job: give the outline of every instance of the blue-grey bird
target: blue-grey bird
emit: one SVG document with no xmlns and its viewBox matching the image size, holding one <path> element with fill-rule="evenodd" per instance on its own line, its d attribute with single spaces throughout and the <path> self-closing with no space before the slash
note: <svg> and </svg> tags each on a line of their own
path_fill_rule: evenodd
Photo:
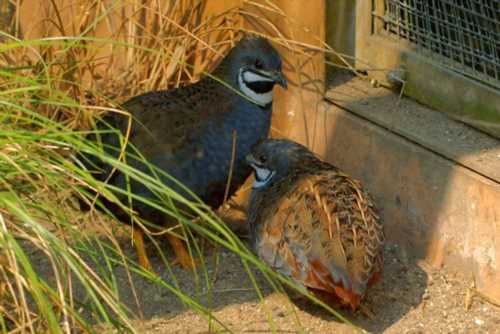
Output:
<svg viewBox="0 0 500 334">
<path fill-rule="evenodd" d="M 246 160 L 255 169 L 255 177 L 248 212 L 248 220 L 252 244 L 259 257 L 276 270 L 291 278 L 314 293 L 320 298 L 329 303 L 347 305 L 354 309 L 358 307 L 368 287 L 378 280 L 382 270 L 383 258 L 384 232 L 369 195 L 363 190 L 359 182 L 346 175 L 332 165 L 321 160 L 305 147 L 289 140 L 273 140 L 269 139 L 255 146 Z"/>
<path fill-rule="evenodd" d="M 266 38 L 246 37 L 237 43 L 229 52 L 210 76 L 206 76 L 196 83 L 176 89 L 149 92 L 132 98 L 122 105 L 133 117 L 129 141 L 150 163 L 180 181 L 206 203 L 215 209 L 221 205 L 223 201 L 234 151 L 234 164 L 228 196 L 232 195 L 251 173 L 251 168 L 245 163 L 245 157 L 255 143 L 267 137 L 270 127 L 274 85 L 278 84 L 286 88 L 287 82 L 282 72 L 282 62 L 279 54 Z M 168 224 L 168 218 L 150 207 L 135 201 L 132 206 L 140 215 L 158 225 Z M 185 267 L 190 267 L 192 262 L 180 240 L 169 234 L 169 240 L 173 247 L 179 263 Z M 128 118 L 114 113 L 104 118 L 105 122 L 126 133 Z M 102 141 L 110 154 L 116 156 L 120 144 L 117 135 L 102 135 Z M 142 234 L 134 232 L 140 264 L 148 269 L 150 265 L 142 244 Z M 151 175 L 148 167 L 138 159 L 133 159 L 134 151 L 129 144 L 127 151 L 127 164 Z M 101 168 L 94 173 L 101 181 L 107 177 L 111 168 L 93 158 L 87 164 Z M 131 182 L 132 193 L 151 199 L 156 197 L 140 182 Z M 120 173 L 114 173 L 108 183 L 126 190 L 126 177 Z M 131 218 L 108 201 L 103 200 L 104 204 L 113 210 L 121 221 L 128 222 Z M 186 192 L 168 177 L 159 176 L 163 183 L 187 196 Z"/>
</svg>

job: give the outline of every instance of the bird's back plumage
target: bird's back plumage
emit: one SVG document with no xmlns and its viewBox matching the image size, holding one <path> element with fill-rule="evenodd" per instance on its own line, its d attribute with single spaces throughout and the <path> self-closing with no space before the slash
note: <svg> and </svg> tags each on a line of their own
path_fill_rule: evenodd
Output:
<svg viewBox="0 0 500 334">
<path fill-rule="evenodd" d="M 379 276 L 382 269 L 382 252 L 384 240 L 383 228 L 376 213 L 371 199 L 358 182 L 331 165 L 320 160 L 300 145 L 293 162 L 285 175 L 263 187 L 253 191 L 249 211 L 249 220 L 254 246 L 259 256 L 278 271 L 294 279 L 312 291 L 335 296 L 341 303 L 357 308 L 367 288 Z"/>
</svg>

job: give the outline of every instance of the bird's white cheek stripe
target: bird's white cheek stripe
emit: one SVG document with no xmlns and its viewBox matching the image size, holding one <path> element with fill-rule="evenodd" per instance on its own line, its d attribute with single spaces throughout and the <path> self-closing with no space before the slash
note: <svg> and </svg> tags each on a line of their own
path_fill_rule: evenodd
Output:
<svg viewBox="0 0 500 334">
<path fill-rule="evenodd" d="M 257 175 L 253 184 L 252 188 L 256 189 L 264 186 L 271 180 L 275 173 L 274 171 L 271 172 L 270 170 L 262 168 L 254 167 Z"/>
<path fill-rule="evenodd" d="M 260 82 L 258 81 L 272 82 L 273 80 L 267 77 L 259 75 L 260 74 L 256 73 L 247 70 L 243 72 L 243 77 L 244 81 L 249 82 Z"/>
<path fill-rule="evenodd" d="M 241 71 L 238 77 L 238 83 L 239 87 L 243 94 L 252 100 L 256 101 L 260 105 L 264 106 L 272 102 L 273 98 L 273 90 L 262 94 L 258 94 L 247 86 L 243 80 L 243 76 L 247 76 L 251 72 L 245 72 L 243 75 Z M 263 80 L 261 79 L 256 81 L 271 81 L 266 78 Z M 260 78 L 264 78 L 255 74 L 251 73 L 251 74 Z M 247 80 L 247 82 L 255 82 L 255 81 Z"/>
</svg>

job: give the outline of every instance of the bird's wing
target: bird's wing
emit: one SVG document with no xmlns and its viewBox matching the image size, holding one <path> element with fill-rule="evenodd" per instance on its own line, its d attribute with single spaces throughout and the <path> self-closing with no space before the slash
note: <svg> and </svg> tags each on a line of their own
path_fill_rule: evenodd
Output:
<svg viewBox="0 0 500 334">
<path fill-rule="evenodd" d="M 166 91 L 150 92 L 133 98 L 123 104 L 123 108 L 130 112 L 133 120 L 129 141 L 143 154 L 147 157 L 151 157 L 157 154 L 174 154 L 177 150 L 191 147 L 196 150 L 196 143 L 193 139 L 197 137 L 205 121 L 211 117 L 229 110 L 232 100 L 229 91 L 212 80 L 203 80 L 195 84 L 180 88 Z M 125 132 L 127 124 L 126 117 L 120 116 L 122 120 L 120 124 L 121 131 Z"/>
<path fill-rule="evenodd" d="M 283 273 L 291 276 L 309 288 L 334 293 L 346 303 L 350 304 L 354 307 L 358 305 L 368 283 L 380 266 L 381 256 L 380 250 L 383 242 L 383 231 L 368 196 L 362 191 L 359 183 L 340 173 L 330 171 L 316 175 L 309 175 L 301 178 L 282 196 L 273 209 L 268 211 L 262 218 L 264 222 L 259 239 L 258 252 L 266 261 Z"/>
</svg>

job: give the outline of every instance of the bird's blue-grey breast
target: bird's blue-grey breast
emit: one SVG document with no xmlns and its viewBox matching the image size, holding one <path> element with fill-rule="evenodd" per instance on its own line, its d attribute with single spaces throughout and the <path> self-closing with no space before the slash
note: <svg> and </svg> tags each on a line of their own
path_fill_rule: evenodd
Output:
<svg viewBox="0 0 500 334">
<path fill-rule="evenodd" d="M 270 127 L 272 107 L 273 86 L 277 83 L 286 88 L 286 81 L 282 74 L 280 56 L 266 39 L 250 37 L 242 40 L 232 49 L 213 73 L 194 84 L 173 90 L 147 93 L 132 99 L 124 104 L 135 119 L 129 141 L 141 151 L 150 163 L 177 179 L 209 205 L 215 208 L 222 203 L 231 165 L 234 138 L 236 142 L 230 195 L 238 188 L 251 173 L 251 169 L 245 162 L 245 158 L 254 144 L 267 137 Z M 153 197 L 152 193 L 139 182 L 132 182 L 132 191 L 137 195 Z M 111 182 L 122 189 L 126 187 L 125 176 L 118 174 Z M 151 174 L 143 163 L 129 158 L 127 163 L 147 173 Z M 161 177 L 163 183 L 185 194 L 178 186 L 167 177 Z M 150 210 L 138 203 L 136 210 Z M 122 119 L 120 127 L 123 133 L 126 127 Z M 217 80 L 225 81 L 226 85 L 222 84 Z"/>
</svg>

